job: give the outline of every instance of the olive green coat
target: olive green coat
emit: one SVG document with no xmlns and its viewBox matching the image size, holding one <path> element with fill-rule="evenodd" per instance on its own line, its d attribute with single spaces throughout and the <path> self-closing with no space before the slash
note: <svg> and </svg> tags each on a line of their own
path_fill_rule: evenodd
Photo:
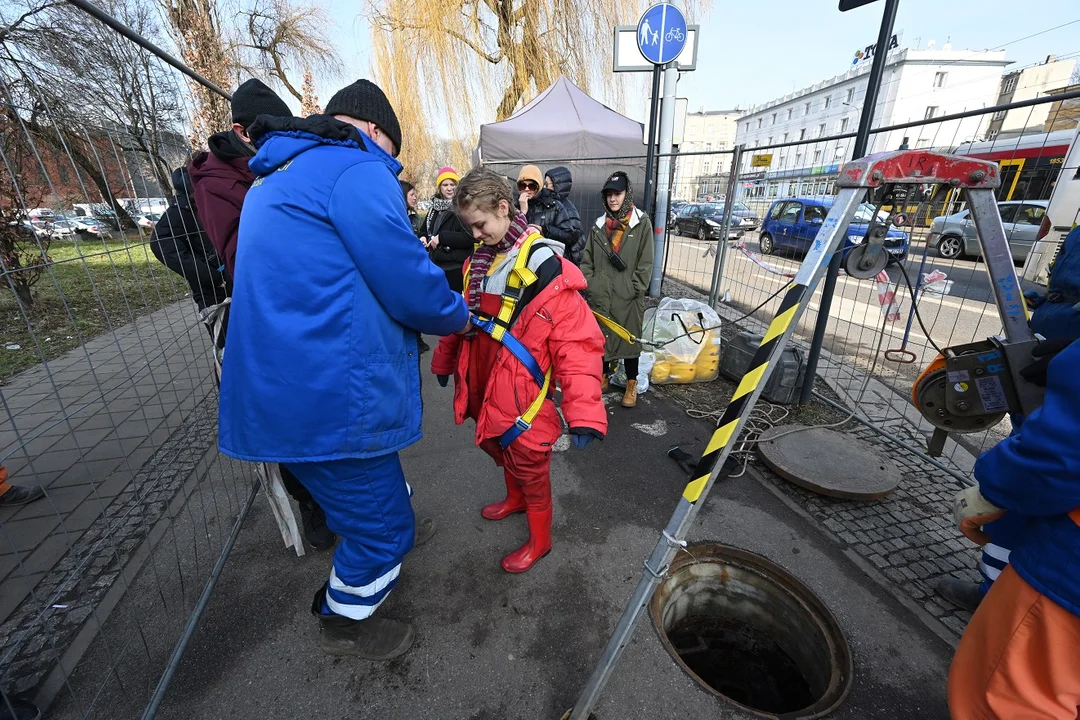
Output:
<svg viewBox="0 0 1080 720">
<path fill-rule="evenodd" d="M 647 215 L 635 207 L 632 213 L 619 253 L 627 267 L 624 271 L 617 270 L 609 261 L 607 251 L 612 249 L 605 230 L 605 216 L 601 216 L 591 227 L 580 267 L 588 284 L 589 304 L 593 310 L 613 320 L 636 336 L 641 336 L 644 310 L 644 299 L 650 283 L 653 265 L 653 227 Z M 642 349 L 639 345 L 627 343 L 601 324 L 606 339 L 605 359 L 612 360 L 638 357 Z"/>
</svg>

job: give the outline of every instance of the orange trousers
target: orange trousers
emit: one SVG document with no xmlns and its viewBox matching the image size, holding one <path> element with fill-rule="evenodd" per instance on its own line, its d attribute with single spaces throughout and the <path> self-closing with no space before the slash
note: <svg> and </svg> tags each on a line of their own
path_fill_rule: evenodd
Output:
<svg viewBox="0 0 1080 720">
<path fill-rule="evenodd" d="M 951 666 L 948 683 L 948 700 L 952 718 L 958 720 L 1074 720 L 1080 717 L 1080 619 L 1034 589 L 1008 566 L 994 583 L 974 615 L 961 640 Z"/>
<path fill-rule="evenodd" d="M 7 472 L 4 467 L 0 467 L 0 495 L 2 495 L 8 491 L 11 487 L 10 483 L 7 482 Z"/>
</svg>

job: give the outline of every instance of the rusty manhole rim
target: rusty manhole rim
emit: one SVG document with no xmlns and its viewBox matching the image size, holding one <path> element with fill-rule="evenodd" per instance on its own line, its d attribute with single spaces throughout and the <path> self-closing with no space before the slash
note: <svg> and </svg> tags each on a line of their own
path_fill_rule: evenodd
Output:
<svg viewBox="0 0 1080 720">
<path fill-rule="evenodd" d="M 698 686 L 724 702 L 754 716 L 764 718 L 794 717 L 807 720 L 824 717 L 838 708 L 847 698 L 853 681 L 854 669 L 851 651 L 840 625 L 826 605 L 801 581 L 781 566 L 761 555 L 728 545 L 706 541 L 689 545 L 677 554 L 659 585 L 662 585 L 684 568 L 701 563 L 712 563 L 736 566 L 766 579 L 787 593 L 814 622 L 820 635 L 825 639 L 831 663 L 828 685 L 815 702 L 805 708 L 781 714 L 761 710 L 736 701 L 709 685 L 684 662 L 669 639 L 662 620 L 663 605 L 659 586 L 649 601 L 649 613 L 653 627 L 661 644 L 675 662 Z"/>
</svg>

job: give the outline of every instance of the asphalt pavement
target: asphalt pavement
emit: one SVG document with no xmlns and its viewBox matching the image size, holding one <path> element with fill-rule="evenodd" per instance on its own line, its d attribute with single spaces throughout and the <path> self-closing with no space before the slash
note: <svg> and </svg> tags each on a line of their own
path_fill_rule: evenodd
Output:
<svg viewBox="0 0 1080 720">
<path fill-rule="evenodd" d="M 406 558 L 400 583 L 379 613 L 415 622 L 419 639 L 410 654 L 385 664 L 325 656 L 316 647 L 316 622 L 309 614 L 310 597 L 326 578 L 331 556 L 315 552 L 299 559 L 284 548 L 265 502 L 258 499 L 169 691 L 159 718 L 311 718 L 556 719 L 574 703 L 642 571 L 642 563 L 678 501 L 685 479 L 665 451 L 674 443 L 699 452 L 713 429 L 654 392 L 643 395 L 638 408 L 626 412 L 608 395 L 611 428 L 607 439 L 582 451 L 557 451 L 552 468 L 555 515 L 553 552 L 528 573 L 510 576 L 499 568 L 499 559 L 526 539 L 522 515 L 495 523 L 481 519 L 479 508 L 502 495 L 501 474 L 473 443 L 472 428 L 452 425 L 450 391 L 425 381 L 425 438 L 402 455 L 418 515 L 432 515 L 440 525 L 435 538 Z M 946 718 L 945 681 L 952 647 L 851 559 L 848 552 L 776 488 L 753 472 L 717 485 L 690 533 L 690 541 L 717 541 L 755 551 L 780 564 L 813 589 L 836 616 L 851 647 L 856 668 L 851 694 L 832 718 Z M 696 685 L 665 653 L 647 617 L 640 625 L 595 714 L 599 720 L 747 717 Z M 125 704 L 136 705 L 114 689 L 106 691 L 92 717 L 130 716 Z M 153 685 L 154 671 L 135 665 L 122 669 L 126 685 Z"/>
</svg>

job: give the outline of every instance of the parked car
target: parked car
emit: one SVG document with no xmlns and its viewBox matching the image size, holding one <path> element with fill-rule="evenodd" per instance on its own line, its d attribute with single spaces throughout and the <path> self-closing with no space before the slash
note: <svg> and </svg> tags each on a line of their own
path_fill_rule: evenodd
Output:
<svg viewBox="0 0 1080 720">
<path fill-rule="evenodd" d="M 145 230 L 151 231 L 161 217 L 161 213 L 146 213 L 133 216 L 139 226 Z"/>
<path fill-rule="evenodd" d="M 716 239 L 721 231 L 725 206 L 721 203 L 693 203 L 685 205 L 679 212 L 674 223 L 676 235 L 695 236 L 700 240 Z M 731 226 L 729 230 L 728 239 L 735 239 L 742 236 L 743 232 L 755 229 L 758 223 L 757 216 L 744 205 L 738 203 L 733 207 Z"/>
<path fill-rule="evenodd" d="M 998 208 L 1014 262 L 1024 263 L 1037 237 L 1038 233 L 1049 204 L 1049 200 L 999 201 Z M 939 257 L 949 259 L 967 256 L 976 258 L 982 254 L 975 228 L 969 213 L 966 209 L 951 215 L 938 217 L 931 222 L 928 245 L 936 250 Z"/>
<path fill-rule="evenodd" d="M 762 254 L 772 254 L 779 248 L 788 248 L 804 253 L 810 248 L 833 203 L 833 198 L 793 198 L 778 200 L 772 204 L 761 227 L 759 246 Z M 846 232 L 844 248 L 851 248 L 863 242 L 874 212 L 874 206 L 864 202 L 858 209 Z M 884 243 L 885 251 L 898 260 L 906 259 L 910 240 L 908 233 L 889 227 Z"/>
<path fill-rule="evenodd" d="M 66 238 L 70 239 L 75 237 L 76 230 L 75 224 L 59 216 L 55 216 L 52 220 L 46 223 L 47 230 L 52 238 L 57 239 Z"/>
<path fill-rule="evenodd" d="M 111 234 L 106 226 L 95 218 L 88 217 L 59 216 L 72 223 L 76 232 L 86 234 L 109 237 Z"/>
</svg>

